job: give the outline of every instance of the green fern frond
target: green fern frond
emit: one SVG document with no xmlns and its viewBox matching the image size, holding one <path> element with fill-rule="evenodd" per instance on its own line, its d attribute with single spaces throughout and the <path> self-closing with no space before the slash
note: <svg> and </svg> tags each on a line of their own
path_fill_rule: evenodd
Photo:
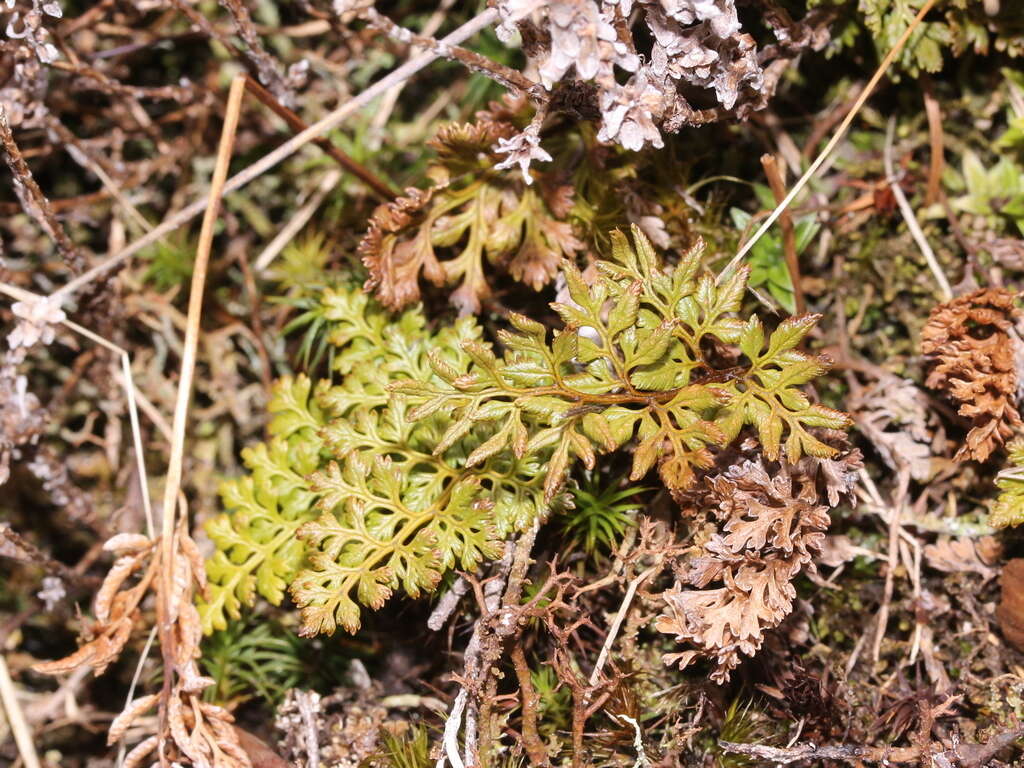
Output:
<svg viewBox="0 0 1024 768">
<path fill-rule="evenodd" d="M 315 518 L 314 504 L 317 496 L 307 485 L 305 477 L 320 466 L 322 443 L 318 433 L 323 423 L 323 414 L 312 398 L 310 379 L 300 376 L 284 378 L 277 383 L 269 408 L 273 416 L 270 425 L 272 440 L 243 450 L 242 457 L 251 474 L 224 482 L 220 493 L 227 511 L 211 519 L 206 526 L 207 533 L 218 549 L 206 564 L 208 585 L 205 599 L 198 604 L 204 632 L 226 629 L 228 618 L 239 619 L 241 608 L 252 604 L 257 593 L 274 605 L 281 604 L 286 589 L 304 561 L 304 545 L 296 538 L 300 525 Z"/>
<path fill-rule="evenodd" d="M 744 426 L 754 426 L 766 457 L 830 456 L 834 450 L 810 434 L 809 427 L 847 427 L 848 416 L 810 402 L 800 387 L 826 370 L 829 362 L 796 349 L 817 319 L 811 315 L 785 320 L 768 336 L 757 319 L 738 319 L 748 275 L 742 268 L 719 285 L 710 274 L 701 274 L 699 252 L 688 253 L 674 268 L 662 264 L 645 238 L 634 229 L 632 246 L 621 233 L 614 233 L 612 260 L 598 263 L 599 277 L 590 285 L 571 262 L 563 265 L 571 300 L 554 306 L 566 324 L 550 342 L 544 325 L 518 314 L 510 317 L 514 330 L 498 332 L 506 352 L 499 358 L 472 317 L 432 331 L 418 308 L 393 317 L 355 287 L 325 287 L 316 310 L 331 349 L 336 382 L 313 385 L 306 376 L 282 381 L 271 404 L 271 441 L 244 454 L 250 475 L 225 485 L 226 513 L 208 526 L 218 550 L 208 566 L 211 588 L 203 613 L 205 629 L 220 627 L 258 594 L 280 603 L 286 583 L 302 611 L 302 635 L 359 628 L 362 608 L 379 609 L 396 591 L 414 597 L 434 589 L 449 568 L 472 570 L 503 552 L 502 542 L 563 504 L 562 488 L 574 460 L 593 470 L 598 454 L 633 444 L 631 482 L 641 479 L 655 464 L 669 489 L 687 488 L 698 469 L 711 466 L 712 450 L 736 438 Z M 588 547 L 609 546 L 625 526 L 623 496 L 598 499 L 605 509 L 598 517 L 582 512 L 574 525 Z"/>
<path fill-rule="evenodd" d="M 534 457 L 519 460 L 510 455 L 492 455 L 470 463 L 493 436 L 485 424 L 439 449 L 452 420 L 442 416 L 412 420 L 406 399 L 389 394 L 383 384 L 434 379 L 433 360 L 452 368 L 469 364 L 462 343 L 480 344 L 480 328 L 469 318 L 430 335 L 419 311 L 408 311 L 386 324 L 371 320 L 375 305 L 362 295 L 334 293 L 327 296 L 339 327 L 331 339 L 337 348 L 336 367 L 345 374 L 340 384 L 325 390 L 319 401 L 333 417 L 320 433 L 334 459 L 310 478 L 310 488 L 318 497 L 319 516 L 299 531 L 308 548 L 309 564 L 294 580 L 291 593 L 302 609 L 304 635 L 333 631 L 338 625 L 353 633 L 360 624 L 360 605 L 377 609 L 398 589 L 413 597 L 433 589 L 447 568 L 471 569 L 501 553 L 501 541 L 514 531 L 523 530 L 548 509 L 542 489 L 543 464 Z"/>
<path fill-rule="evenodd" d="M 992 508 L 989 519 L 991 525 L 998 528 L 1014 527 L 1024 523 L 1024 439 L 1019 438 L 1008 444 L 1008 467 L 1001 472 L 995 481 L 1001 491 Z"/>
<path fill-rule="evenodd" d="M 719 286 L 710 274 L 699 275 L 700 251 L 689 252 L 672 270 L 661 264 L 646 238 L 634 227 L 632 248 L 622 233 L 615 233 L 612 260 L 598 263 L 600 277 L 589 286 L 573 263 L 562 264 L 571 301 L 552 305 L 566 324 L 549 343 L 544 325 L 515 314 L 509 318 L 515 330 L 498 332 L 507 352 L 502 359 L 476 340 L 461 343 L 471 364 L 456 367 L 432 354 L 435 379 L 396 382 L 390 388 L 418 405 L 409 415 L 415 420 L 443 413 L 453 420 L 434 452 L 443 452 L 481 424 L 492 425 L 493 435 L 469 457 L 469 466 L 507 449 L 517 456 L 550 455 L 544 494 L 549 500 L 560 490 L 574 459 L 593 469 L 598 452 L 612 451 L 636 439 L 630 480 L 640 480 L 657 462 L 662 479 L 671 490 L 690 486 L 695 470 L 711 465 L 710 446 L 721 446 L 736 438 L 744 425 L 755 426 L 766 457 L 775 460 L 784 448 L 787 460 L 797 462 L 804 453 L 826 458 L 835 452 L 808 432 L 809 427 L 845 428 L 851 423 L 847 415 L 811 402 L 799 387 L 828 370 L 829 360 L 801 353 L 797 348 L 818 318 L 811 314 L 785 320 L 768 338 L 756 316 L 745 322 L 735 317 L 744 294 L 749 269 L 741 268 Z M 708 359 L 703 349 L 710 342 L 735 346 L 747 364 L 723 367 Z"/>
</svg>

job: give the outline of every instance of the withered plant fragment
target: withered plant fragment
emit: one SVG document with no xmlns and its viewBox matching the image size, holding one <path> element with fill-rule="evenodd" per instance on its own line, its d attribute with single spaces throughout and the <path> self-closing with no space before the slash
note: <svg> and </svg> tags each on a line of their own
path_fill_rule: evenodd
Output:
<svg viewBox="0 0 1024 768">
<path fill-rule="evenodd" d="M 970 420 L 971 426 L 964 444 L 953 458 L 959 461 L 971 459 L 983 462 L 1007 441 L 1022 424 L 1017 405 L 1017 386 L 1016 359 L 1019 342 L 1010 329 L 1021 314 L 1016 304 L 1016 294 L 1001 288 L 989 288 L 973 292 L 936 307 L 922 331 L 922 350 L 933 366 L 926 380 L 927 386 L 944 392 L 960 405 L 958 413 Z"/>
<path fill-rule="evenodd" d="M 533 9 L 525 0 L 499 0 L 495 3 L 503 23 L 497 29 L 498 38 L 508 43 L 517 28 L 523 40 L 523 48 L 539 76 L 541 88 L 550 94 L 549 106 L 559 108 L 557 95 L 564 86 L 591 93 L 585 112 L 599 117 L 599 139 L 635 151 L 647 146 L 663 147 L 662 132 L 676 133 L 683 125 L 698 125 L 729 117 L 745 118 L 768 103 L 788 62 L 809 47 L 820 50 L 830 39 L 821 14 L 809 14 L 805 20 L 795 23 L 784 13 L 763 13 L 763 20 L 772 30 L 779 44 L 759 50 L 754 38 L 742 28 L 735 0 L 684 0 L 673 2 L 646 0 L 559 0 L 542 4 L 532 15 L 516 20 Z M 705 109 L 690 102 L 694 92 L 710 95 L 715 105 Z M 523 155 L 524 166 L 544 155 Z"/>
<path fill-rule="evenodd" d="M 996 615 L 1003 635 L 1008 643 L 1019 650 L 1024 651 L 1024 558 L 1015 558 L 1008 561 L 1003 567 L 1000 579 L 1001 591 L 1001 599 L 996 611 Z"/>
<path fill-rule="evenodd" d="M 416 302 L 420 296 L 420 276 L 437 287 L 454 286 L 449 300 L 464 314 L 475 314 L 492 294 L 493 271 L 503 272 L 539 291 L 553 279 L 563 258 L 571 257 L 583 247 L 566 220 L 573 189 L 553 179 L 540 178 L 537 185 L 527 184 L 521 174 L 493 169 L 499 158 L 493 148 L 516 133 L 513 125 L 482 114 L 476 124 L 453 124 L 441 129 L 430 144 L 439 157 L 428 172 L 435 185 L 425 190 L 409 188 L 404 196 L 377 208 L 358 250 L 370 274 L 366 285 L 388 309 L 397 310 Z M 448 259 L 438 255 L 437 247 L 452 254 Z"/>
<path fill-rule="evenodd" d="M 1002 544 L 993 536 L 974 538 L 964 536 L 955 538 L 941 537 L 935 543 L 925 546 L 923 552 L 929 566 L 939 571 L 947 573 L 977 573 L 986 580 L 992 578 L 997 572 L 994 567 L 1002 554 Z"/>
<path fill-rule="evenodd" d="M 883 377 L 861 389 L 851 392 L 850 408 L 859 429 L 871 442 L 887 466 L 896 471 L 901 465 L 906 464 L 914 481 L 928 481 L 937 470 L 933 457 L 941 455 L 941 447 L 945 445 L 945 432 L 937 415 L 928 406 L 926 392 L 912 381 L 894 375 Z"/>
<path fill-rule="evenodd" d="M 852 491 L 861 461 L 860 452 L 846 446 L 836 460 L 805 457 L 796 464 L 765 461 L 748 441 L 742 456 L 729 455 L 725 471 L 705 477 L 696 489 L 677 496 L 686 514 L 707 516 L 716 530 L 701 545 L 700 555 L 686 562 L 675 587 L 664 594 L 668 612 L 658 618 L 656 628 L 696 648 L 666 655 L 664 661 L 685 667 L 701 657 L 716 662 L 711 679 L 725 683 L 744 656 L 753 656 L 761 647 L 766 631 L 778 626 L 791 611 L 796 594 L 792 581 L 804 568 L 813 569 L 815 556 L 820 554 L 829 522 L 828 509 Z M 828 441 L 838 446 L 845 442 L 840 433 L 830 433 Z"/>
<path fill-rule="evenodd" d="M 85 631 L 86 641 L 77 651 L 66 658 L 34 665 L 37 672 L 54 675 L 68 673 L 87 665 L 99 676 L 119 657 L 141 615 L 141 603 L 152 587 L 159 603 L 166 582 L 174 591 L 167 601 L 170 647 L 164 649 L 165 675 L 172 677 L 159 694 L 145 695 L 129 702 L 111 725 L 108 735 L 108 745 L 119 741 L 139 717 L 155 707 L 160 707 L 159 732 L 140 741 L 126 756 L 124 766 L 132 768 L 152 763 L 158 748 L 162 745 L 161 757 L 198 767 L 219 768 L 251 768 L 249 757 L 239 745 L 231 714 L 221 707 L 202 700 L 202 692 L 215 681 L 201 674 L 198 665 L 202 627 L 193 596 L 194 588 L 205 588 L 204 561 L 188 532 L 184 515 L 174 535 L 174 556 L 169 580 L 161 578 L 161 552 L 157 541 L 140 534 L 124 533 L 113 536 L 103 545 L 106 550 L 120 554 L 97 593 L 94 603 L 95 622 Z M 132 586 L 126 585 L 137 573 L 140 577 Z"/>
<path fill-rule="evenodd" d="M 91 667 L 96 675 L 101 675 L 120 654 L 140 614 L 139 606 L 157 573 L 156 560 L 153 556 L 153 541 L 140 534 L 117 534 L 104 544 L 104 550 L 121 554 L 108 573 L 96 595 L 94 602 L 95 620 L 82 631 L 86 641 L 77 651 L 65 658 L 36 665 L 35 670 L 44 674 L 66 674 L 84 665 Z M 128 585 L 129 579 L 138 574 L 140 579 L 133 585 Z"/>
</svg>

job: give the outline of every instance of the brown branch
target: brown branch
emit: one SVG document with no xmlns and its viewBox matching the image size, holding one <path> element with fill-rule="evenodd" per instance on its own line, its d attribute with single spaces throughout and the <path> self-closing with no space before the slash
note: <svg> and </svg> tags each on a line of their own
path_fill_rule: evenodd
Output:
<svg viewBox="0 0 1024 768">
<path fill-rule="evenodd" d="M 384 200 L 390 200 L 398 196 L 398 192 L 387 183 L 364 166 L 353 159 L 337 147 L 327 137 L 318 137 L 312 141 L 342 167 L 364 182 L 374 193 Z M 247 75 L 246 82 L 247 90 L 262 103 L 283 119 L 293 132 L 299 133 L 307 129 L 308 125 L 293 111 L 279 102 L 271 93 L 251 77 Z"/>
<path fill-rule="evenodd" d="M 928 123 L 930 150 L 930 164 L 925 199 L 925 206 L 931 205 L 939 200 L 942 192 L 941 179 L 945 164 L 944 155 L 944 138 L 940 105 L 934 95 L 931 80 L 925 76 L 922 81 L 924 97 L 924 105 Z"/>
<path fill-rule="evenodd" d="M 510 654 L 520 688 L 522 707 L 522 725 L 521 729 L 523 744 L 532 765 L 537 766 L 548 766 L 549 762 L 546 748 L 538 733 L 538 716 L 539 696 L 533 687 L 529 668 L 523 647 L 521 638 L 517 638 L 511 649 Z"/>
<path fill-rule="evenodd" d="M 245 292 L 248 296 L 250 305 L 250 323 L 254 338 L 257 354 L 260 360 L 260 376 L 265 391 L 270 392 L 272 388 L 273 368 L 271 361 L 264 339 L 264 327 L 261 316 L 261 295 L 248 259 L 245 248 L 239 248 L 236 260 L 241 270 Z M 270 439 L 268 430 L 267 439 Z"/>
<path fill-rule="evenodd" d="M 911 763 L 919 761 L 923 755 L 920 746 L 904 747 L 849 745 L 827 746 L 818 746 L 812 743 L 800 744 L 787 748 L 780 748 L 756 744 L 743 744 L 719 740 L 719 745 L 727 752 L 759 758 L 765 761 L 782 765 L 808 760 L 837 760 L 859 764 L 863 762 L 882 763 Z M 962 744 L 932 755 L 932 764 L 954 766 L 961 768 L 979 768 L 984 765 L 999 751 L 1008 747 L 1024 735 L 1024 727 L 993 736 L 986 744 Z"/>
<path fill-rule="evenodd" d="M 787 267 L 793 287 L 796 314 L 801 315 L 806 313 L 807 307 L 801 283 L 801 276 L 798 257 L 796 250 L 796 241 L 795 230 L 790 210 L 786 207 L 780 215 L 779 220 L 782 233 L 783 249 Z M 761 157 L 761 162 L 777 204 L 781 203 L 786 197 L 785 183 L 774 155 L 766 154 Z"/>
<path fill-rule="evenodd" d="M 255 27 L 247 6 L 239 0 L 220 0 L 220 5 L 228 11 L 232 18 L 239 36 L 245 43 L 246 49 L 243 53 L 257 73 L 261 82 L 274 92 L 277 100 L 290 104 L 294 102 L 294 97 L 285 78 L 281 65 L 266 49 Z"/>
<path fill-rule="evenodd" d="M 725 741 L 718 741 L 719 745 L 727 752 L 759 758 L 765 761 L 782 765 L 810 759 L 820 759 L 851 761 L 906 763 L 916 762 L 921 751 L 916 747 L 870 747 L 855 745 L 819 746 L 809 743 L 787 748 L 779 748 L 756 744 L 744 744 Z"/>
<path fill-rule="evenodd" d="M 436 60 L 436 54 L 429 52 L 412 58 L 304 130 L 227 180 L 224 189 L 225 193 L 239 189 L 291 156 L 314 138 L 338 126 L 346 119 L 392 87 L 404 82 Z M 117 267 L 144 248 L 203 213 L 210 203 L 210 196 L 206 195 L 170 215 L 151 231 L 69 282 L 53 294 L 63 301 L 107 272 Z M 477 15 L 450 33 L 445 39 L 453 43 L 463 41 L 494 23 L 497 18 L 497 10 L 490 8 Z"/>
<path fill-rule="evenodd" d="M 397 196 L 397 191 L 366 168 L 339 149 L 326 137 L 320 136 L 311 140 L 341 166 L 369 186 L 371 190 L 384 200 L 390 200 Z M 246 87 L 249 92 L 281 118 L 294 133 L 300 133 L 309 127 L 301 117 L 287 106 L 281 103 L 279 99 L 250 74 L 246 78 Z M 208 36 L 226 47 L 235 58 L 254 67 L 258 74 L 260 70 L 250 56 L 233 44 L 231 40 L 214 26 L 201 14 L 182 0 L 172 0 L 174 6 Z"/>
<path fill-rule="evenodd" d="M 851 93 L 839 104 L 835 107 L 827 109 L 823 118 L 814 124 L 802 150 L 802 154 L 805 158 L 809 158 L 813 155 L 815 150 L 836 125 L 846 117 L 856 104 L 863 91 L 863 86 L 859 87 L 855 84 L 851 88 Z"/>
<path fill-rule="evenodd" d="M 80 580 L 79 576 L 73 572 L 71 568 L 42 551 L 11 528 L 8 524 L 4 523 L 0 527 L 0 558 L 9 558 L 21 563 L 40 567 L 50 574 L 60 577 L 67 581 L 74 583 Z"/>
<path fill-rule="evenodd" d="M 109 95 L 127 96 L 138 99 L 174 101 L 183 104 L 190 104 L 197 100 L 197 91 L 186 87 L 170 85 L 149 87 L 124 84 L 110 77 L 99 70 L 83 64 L 72 64 L 58 60 L 49 65 L 53 68 L 67 72 L 85 81 L 92 81 L 92 86 L 82 82 L 76 82 L 76 87 L 83 89 L 93 89 Z"/>
<path fill-rule="evenodd" d="M 399 42 L 427 49 L 446 59 L 460 62 L 470 70 L 486 76 L 508 89 L 524 92 L 534 103 L 545 103 L 550 98 L 542 86 L 526 77 L 520 72 L 460 46 L 447 44 L 430 37 L 421 36 L 399 25 L 372 7 L 359 11 L 373 28 Z"/>
<path fill-rule="evenodd" d="M 14 138 L 4 106 L 0 104 L 0 140 L 3 146 L 5 159 L 13 177 L 15 190 L 25 212 L 38 223 L 56 244 L 64 261 L 73 274 L 80 274 L 84 267 L 84 259 L 58 220 L 52 207 L 35 180 Z"/>
</svg>

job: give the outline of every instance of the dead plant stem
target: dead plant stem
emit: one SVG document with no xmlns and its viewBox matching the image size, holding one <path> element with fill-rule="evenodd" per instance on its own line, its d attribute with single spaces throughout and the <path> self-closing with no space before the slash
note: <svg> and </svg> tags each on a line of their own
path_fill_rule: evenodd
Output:
<svg viewBox="0 0 1024 768">
<path fill-rule="evenodd" d="M 547 101 L 546 93 L 541 85 L 531 80 L 515 69 L 505 66 L 475 52 L 425 36 L 419 35 L 397 24 L 388 17 L 371 6 L 365 9 L 363 13 L 371 26 L 395 40 L 400 42 L 434 51 L 440 57 L 459 62 L 472 71 L 482 74 L 510 90 L 521 91 L 538 103 Z"/>
<path fill-rule="evenodd" d="M 138 414 L 140 404 L 160 429 L 163 423 L 159 414 L 149 401 L 137 391 L 131 371 L 131 360 L 126 350 L 103 337 L 72 321 L 66 319 L 61 322 L 67 328 L 118 355 L 120 359 L 133 439 L 133 447 L 136 457 L 136 462 L 148 533 L 151 538 L 154 534 L 154 527 Z M 6 283 L 0 283 L 0 292 L 19 301 L 43 301 L 45 297 Z M 152 408 L 152 413 L 145 407 Z"/>
<path fill-rule="evenodd" d="M 545 746 L 538 732 L 538 717 L 539 697 L 532 683 L 531 674 L 523 646 L 522 637 L 515 639 L 510 652 L 510 656 L 520 689 L 520 696 L 522 704 L 522 739 L 524 748 L 533 766 L 545 766 L 550 764 Z"/>
<path fill-rule="evenodd" d="M 161 725 L 160 732 L 165 732 L 166 701 L 171 691 L 175 667 L 173 618 L 171 608 L 174 589 L 175 527 L 175 506 L 181 484 L 185 435 L 195 367 L 204 289 L 216 222 L 224 189 L 245 88 L 245 76 L 237 76 L 231 84 L 214 173 L 196 252 L 188 308 L 187 322 L 172 429 L 171 451 L 163 495 L 160 563 L 161 567 L 161 582 L 158 623 L 164 667 L 164 692 L 160 709 Z M 166 760 L 161 748 L 161 762 Z"/>
<path fill-rule="evenodd" d="M 806 301 L 803 293 L 801 276 L 796 244 L 795 230 L 791 213 L 787 207 L 781 214 L 779 220 L 782 233 L 783 250 L 787 268 L 793 288 L 796 313 L 801 316 L 807 312 Z M 777 203 L 781 203 L 785 198 L 785 183 L 775 156 L 771 154 L 766 154 L 761 157 L 761 162 L 774 197 Z"/>
<path fill-rule="evenodd" d="M 9 122 L 6 108 L 0 103 L 0 139 L 7 164 L 14 180 L 15 190 L 25 212 L 39 223 L 41 227 L 54 242 L 68 268 L 75 274 L 80 273 L 84 266 L 84 260 L 58 219 L 50 203 L 35 180 L 14 138 Z"/>
<path fill-rule="evenodd" d="M 886 175 L 892 192 L 903 217 L 912 236 L 922 253 L 929 268 L 938 284 L 942 301 L 947 302 L 952 299 L 952 289 L 939 263 L 918 222 L 915 214 L 900 186 L 895 173 L 895 166 L 893 158 L 893 144 L 895 136 L 895 117 L 891 117 L 888 122 L 883 156 Z"/>
<path fill-rule="evenodd" d="M 909 468 L 903 467 L 899 473 L 898 486 L 889 513 L 888 561 L 882 602 L 879 609 L 871 659 L 877 664 L 880 658 L 882 644 L 886 631 L 894 588 L 895 574 L 899 561 L 899 541 L 902 530 L 901 524 L 910 477 Z"/>
<path fill-rule="evenodd" d="M 612 646 L 619 632 L 624 619 L 628 612 L 639 586 L 652 575 L 660 570 L 662 566 L 658 564 L 647 569 L 629 582 L 625 595 L 618 611 L 610 627 L 588 682 L 592 688 L 597 685 L 602 670 Z"/>
<path fill-rule="evenodd" d="M 365 184 L 382 200 L 390 200 L 398 194 L 390 184 L 380 178 L 366 167 L 356 161 L 337 147 L 327 137 L 321 136 L 313 139 L 313 143 L 321 149 L 343 168 L 358 178 Z M 295 134 L 307 129 L 308 125 L 294 111 L 283 105 L 266 89 L 250 76 L 246 77 L 247 90 L 284 121 Z"/>
<path fill-rule="evenodd" d="M 5 660 L 3 653 L 0 653 L 0 698 L 7 716 L 8 723 L 13 734 L 15 742 L 25 768 L 40 768 L 40 762 L 36 752 L 32 735 L 16 695 L 16 691 Z"/>
<path fill-rule="evenodd" d="M 944 151 L 944 135 L 942 124 L 941 108 L 938 101 L 935 97 L 931 79 L 926 77 L 922 79 L 924 104 L 928 124 L 930 152 L 929 172 L 924 204 L 929 206 L 939 201 L 942 193 L 941 178 L 945 166 Z"/>
</svg>

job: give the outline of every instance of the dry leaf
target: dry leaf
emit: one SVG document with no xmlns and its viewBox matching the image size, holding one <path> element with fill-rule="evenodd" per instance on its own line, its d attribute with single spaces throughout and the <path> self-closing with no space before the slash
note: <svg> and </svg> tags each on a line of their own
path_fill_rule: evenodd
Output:
<svg viewBox="0 0 1024 768">
<path fill-rule="evenodd" d="M 895 376 L 885 377 L 854 393 L 851 399 L 851 411 L 861 432 L 870 440 L 885 463 L 894 471 L 906 464 L 913 480 L 928 481 L 937 470 L 933 455 L 936 446 L 945 446 L 945 433 L 937 416 L 929 409 L 925 395 L 912 381 Z"/>
<path fill-rule="evenodd" d="M 493 274 L 503 272 L 539 291 L 557 275 L 560 262 L 583 248 L 566 219 L 572 194 L 571 186 L 541 178 L 539 191 L 530 186 L 534 178 L 524 169 L 522 178 L 493 170 L 499 152 L 508 155 L 500 167 L 515 164 L 525 167 L 529 158 L 543 151 L 528 142 L 505 141 L 516 132 L 511 123 L 496 120 L 486 112 L 477 123 L 444 127 L 429 144 L 438 152 L 438 162 L 428 171 L 435 185 L 426 190 L 408 189 L 405 196 L 377 208 L 358 250 L 370 274 L 365 286 L 387 307 L 396 311 L 420 299 L 420 278 L 438 287 L 453 286 L 450 301 L 464 314 L 476 314 L 492 293 Z"/>
<path fill-rule="evenodd" d="M 976 539 L 968 537 L 953 538 L 942 537 L 935 543 L 924 547 L 924 554 L 928 565 L 936 570 L 947 573 L 959 573 L 966 572 L 977 573 L 987 580 L 996 575 L 996 570 L 993 566 L 1001 553 L 1001 547 L 997 539 L 991 535 Z"/>
<path fill-rule="evenodd" d="M 827 501 L 837 500 L 852 490 L 860 460 L 859 452 L 848 448 L 826 467 L 823 460 L 805 457 L 796 466 L 777 462 L 766 465 L 762 457 L 737 461 L 728 455 L 729 467 L 723 473 L 705 479 L 698 489 L 676 496 L 683 503 L 705 508 L 719 529 L 703 545 L 701 554 L 691 560 L 676 586 L 663 594 L 668 611 L 657 619 L 657 629 L 697 648 L 664 656 L 666 663 L 678 663 L 681 668 L 704 656 L 717 662 L 711 678 L 725 683 L 743 657 L 755 654 L 762 644 L 765 631 L 775 627 L 791 612 L 796 593 L 791 581 L 803 568 L 813 568 L 813 559 L 821 553 L 829 521 Z M 839 435 L 829 435 L 830 442 L 839 443 Z"/>
</svg>

